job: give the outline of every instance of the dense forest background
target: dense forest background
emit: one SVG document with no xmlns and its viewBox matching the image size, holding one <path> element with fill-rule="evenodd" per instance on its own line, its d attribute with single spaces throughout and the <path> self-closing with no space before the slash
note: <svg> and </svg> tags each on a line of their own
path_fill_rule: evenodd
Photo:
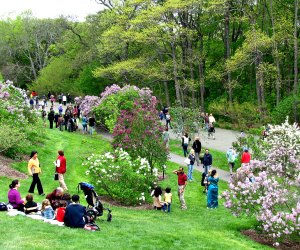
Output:
<svg viewBox="0 0 300 250">
<path fill-rule="evenodd" d="M 107 85 L 116 84 L 123 86 L 128 84 L 150 88 L 158 98 L 161 106 L 172 106 L 191 107 L 207 112 L 214 112 L 220 120 L 231 123 L 245 119 L 245 125 L 249 127 L 268 122 L 282 122 L 288 114 L 291 121 L 299 122 L 299 83 L 298 68 L 299 64 L 298 47 L 299 36 L 298 0 L 120 0 L 116 1 L 106 0 L 96 0 L 105 6 L 104 10 L 95 15 L 88 16 L 85 22 L 77 22 L 67 17 L 56 19 L 38 19 L 32 16 L 30 12 L 22 14 L 15 19 L 0 20 L 0 70 L 4 80 L 10 79 L 19 87 L 35 90 L 40 94 L 55 93 L 69 93 L 74 96 L 85 95 L 99 95 Z"/>
</svg>

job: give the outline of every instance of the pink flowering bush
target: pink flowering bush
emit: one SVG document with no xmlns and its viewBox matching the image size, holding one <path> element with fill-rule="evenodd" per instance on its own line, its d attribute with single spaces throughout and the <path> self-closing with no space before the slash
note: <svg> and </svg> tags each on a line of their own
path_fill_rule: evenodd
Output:
<svg viewBox="0 0 300 250">
<path fill-rule="evenodd" d="M 225 200 L 224 204 L 226 208 L 230 209 L 235 216 L 239 216 L 243 214 L 255 216 L 259 224 L 260 229 L 272 236 L 275 240 L 279 241 L 289 236 L 299 237 L 300 223 L 300 131 L 296 124 L 290 126 L 287 121 L 281 125 L 270 126 L 269 136 L 259 146 L 264 156 L 261 160 L 252 160 L 250 164 L 240 167 L 229 183 L 229 189 L 222 194 Z"/>
<path fill-rule="evenodd" d="M 113 132 L 115 126 L 119 115 L 121 110 L 126 110 L 131 111 L 134 107 L 134 102 L 138 101 L 143 103 L 151 107 L 155 107 L 157 103 L 156 97 L 152 96 L 152 92 L 150 89 L 146 88 L 139 89 L 138 87 L 134 86 L 127 85 L 122 88 L 114 84 L 113 86 L 107 87 L 103 93 L 101 93 L 101 99 L 99 105 L 94 110 L 98 121 L 111 132 Z"/>
<path fill-rule="evenodd" d="M 80 107 L 82 114 L 88 116 L 92 114 L 95 107 L 97 107 L 100 103 L 100 97 L 96 96 L 85 96 L 83 100 L 81 100 Z"/>
<path fill-rule="evenodd" d="M 153 106 L 143 103 L 135 102 L 133 108 L 130 110 L 121 110 L 113 134 L 113 144 L 114 148 L 122 148 L 128 152 L 133 157 L 141 157 L 147 159 L 152 170 L 156 168 L 164 171 L 164 167 L 167 160 L 168 154 L 162 139 L 162 135 L 164 128 L 157 117 L 156 110 Z"/>
<path fill-rule="evenodd" d="M 87 160 L 82 164 L 87 167 L 86 174 L 90 176 L 91 180 L 98 188 L 101 193 L 109 196 L 113 199 L 125 205 L 138 205 L 144 203 L 145 200 L 150 201 L 151 197 L 150 198 L 149 190 L 153 187 L 153 183 L 157 177 L 153 174 L 151 172 L 150 166 L 146 159 L 139 157 L 133 158 L 125 151 L 121 149 L 117 149 L 113 152 L 110 152 L 100 155 L 93 154 L 87 158 Z"/>
</svg>

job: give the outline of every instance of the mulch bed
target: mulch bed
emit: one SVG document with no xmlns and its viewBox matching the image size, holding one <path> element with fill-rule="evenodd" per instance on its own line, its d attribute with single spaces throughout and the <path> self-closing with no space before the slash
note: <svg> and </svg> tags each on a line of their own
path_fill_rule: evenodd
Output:
<svg viewBox="0 0 300 250">
<path fill-rule="evenodd" d="M 14 179 L 25 179 L 29 177 L 27 175 L 16 170 L 10 167 L 10 164 L 14 162 L 16 162 L 15 161 L 9 158 L 5 157 L 1 155 L 0 156 L 0 176 L 3 176 Z"/>
<path fill-rule="evenodd" d="M 245 230 L 241 231 L 242 234 L 247 236 L 254 241 L 258 242 L 258 243 L 272 247 L 276 249 L 285 250 L 300 250 L 300 243 L 287 240 L 284 241 L 280 243 L 281 244 L 277 247 L 275 247 L 273 246 L 274 240 L 273 238 L 267 235 L 261 234 L 252 229 L 248 230 Z"/>
</svg>

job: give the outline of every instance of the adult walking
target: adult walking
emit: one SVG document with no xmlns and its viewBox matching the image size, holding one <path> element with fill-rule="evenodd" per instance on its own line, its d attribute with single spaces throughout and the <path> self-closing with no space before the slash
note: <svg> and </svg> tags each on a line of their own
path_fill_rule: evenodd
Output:
<svg viewBox="0 0 300 250">
<path fill-rule="evenodd" d="M 192 140 L 188 137 L 188 133 L 185 133 L 182 137 L 182 147 L 183 149 L 184 157 L 187 157 L 188 153 L 188 145 L 190 140 Z"/>
<path fill-rule="evenodd" d="M 24 209 L 25 199 L 21 199 L 20 193 L 19 193 L 18 189 L 20 186 L 20 182 L 17 180 L 13 180 L 11 184 L 9 186 L 10 190 L 8 192 L 8 201 L 12 206 L 13 208 L 18 210 L 20 211 L 24 211 Z"/>
<path fill-rule="evenodd" d="M 184 174 L 184 170 L 181 166 L 179 169 L 180 170 L 175 170 L 172 172 L 178 176 L 178 192 L 177 190 L 178 195 L 181 205 L 181 209 L 183 210 L 187 209 L 187 207 L 184 198 L 184 193 L 187 183 L 187 177 L 185 173 Z"/>
<path fill-rule="evenodd" d="M 192 148 L 194 149 L 195 155 L 195 161 L 196 159 L 197 166 L 200 166 L 200 161 L 199 159 L 201 151 L 201 145 L 202 147 L 199 137 L 195 137 L 195 139 L 193 143 Z"/>
<path fill-rule="evenodd" d="M 62 97 L 62 101 L 64 106 L 66 106 L 67 102 L 67 98 L 65 94 L 63 94 Z"/>
<path fill-rule="evenodd" d="M 193 175 L 192 177 L 193 171 L 195 160 L 195 153 L 193 149 L 191 149 L 190 153 L 188 157 L 188 158 L 190 161 L 190 163 L 188 165 L 188 180 L 191 181 L 193 180 Z"/>
<path fill-rule="evenodd" d="M 91 116 L 88 121 L 90 135 L 93 135 L 95 124 L 96 122 L 94 116 Z"/>
<path fill-rule="evenodd" d="M 38 157 L 37 158 L 38 154 L 37 151 L 32 151 L 30 157 L 30 159 L 28 163 L 28 169 L 29 175 L 31 175 L 33 179 L 28 192 L 30 193 L 34 193 L 35 186 L 37 185 L 37 187 L 39 195 L 45 195 L 43 189 L 39 176 L 39 175 L 41 172 L 41 170 Z"/>
<path fill-rule="evenodd" d="M 218 182 L 219 180 L 218 175 L 216 170 L 215 169 L 211 171 L 211 176 L 208 177 L 208 185 L 207 202 L 207 208 L 217 208 L 218 206 Z"/>
<path fill-rule="evenodd" d="M 61 189 L 62 187 L 64 191 L 67 191 L 68 189 L 65 183 L 64 179 L 64 175 L 66 172 L 66 159 L 64 155 L 64 151 L 63 150 L 59 150 L 58 152 L 58 156 L 56 162 L 55 160 L 56 171 L 58 174 L 58 178 L 60 185 Z"/>
<path fill-rule="evenodd" d="M 169 149 L 169 144 L 170 136 L 168 130 L 168 129 L 166 126 L 164 133 L 163 131 L 163 136 L 162 134 L 164 144 L 167 150 Z"/>
<path fill-rule="evenodd" d="M 205 172 L 205 173 L 207 176 L 208 172 L 212 165 L 212 155 L 210 154 L 208 148 L 207 150 L 206 148 L 205 153 L 203 157 L 203 165 Z"/>
<path fill-rule="evenodd" d="M 48 114 L 48 118 L 50 126 L 50 129 L 53 129 L 53 123 L 55 118 L 55 114 L 53 108 L 50 108 L 50 112 Z"/>
<path fill-rule="evenodd" d="M 84 135 L 86 131 L 87 133 L 87 119 L 86 115 L 83 115 L 82 120 L 82 132 Z"/>
<path fill-rule="evenodd" d="M 232 175 L 235 163 L 236 160 L 238 155 L 235 150 L 232 146 L 230 146 L 226 154 L 226 156 L 228 163 L 230 171 L 230 175 Z"/>
</svg>

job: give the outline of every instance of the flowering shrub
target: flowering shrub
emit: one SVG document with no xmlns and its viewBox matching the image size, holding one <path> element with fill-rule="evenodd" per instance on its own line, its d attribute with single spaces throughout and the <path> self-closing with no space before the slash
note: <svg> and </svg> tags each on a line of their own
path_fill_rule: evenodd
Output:
<svg viewBox="0 0 300 250">
<path fill-rule="evenodd" d="M 144 159 L 139 157 L 135 158 L 130 157 L 128 153 L 120 148 L 111 153 L 110 152 L 100 155 L 92 155 L 82 164 L 88 168 L 86 173 L 93 181 L 102 193 L 108 195 L 115 200 L 127 205 L 135 205 L 140 204 L 146 200 L 150 199 L 149 190 L 152 186 L 157 176 L 152 175 L 149 163 Z"/>
<path fill-rule="evenodd" d="M 30 110 L 28 105 L 26 101 L 27 96 L 25 91 L 14 86 L 12 82 L 8 81 L 5 84 L 0 82 L 0 124 L 1 128 L 0 137 L 0 152 L 5 152 L 13 155 L 15 152 L 24 148 L 30 143 L 38 140 L 44 135 L 44 130 L 40 119 L 36 111 Z"/>
<path fill-rule="evenodd" d="M 152 92 L 150 89 L 146 88 L 139 89 L 138 87 L 134 86 L 127 85 L 122 88 L 114 84 L 113 86 L 107 87 L 103 93 L 101 93 L 101 99 L 98 107 L 95 108 L 95 113 L 99 121 L 111 132 L 113 132 L 115 126 L 119 115 L 121 110 L 125 110 L 130 111 L 134 108 L 134 102 L 141 102 L 145 105 L 152 107 L 155 107 L 157 102 L 156 97 L 152 96 Z"/>
<path fill-rule="evenodd" d="M 269 135 L 263 143 L 258 143 L 264 157 L 259 160 L 254 160 L 248 165 L 242 166 L 231 180 L 229 185 L 229 189 L 222 194 L 225 199 L 225 207 L 229 208 L 236 217 L 242 214 L 251 215 L 255 215 L 261 229 L 275 239 L 279 240 L 292 235 L 299 236 L 300 224 L 300 166 L 300 132 L 296 124 L 290 126 L 287 121 L 281 125 L 270 126 Z"/>
<path fill-rule="evenodd" d="M 81 100 L 80 107 L 81 113 L 88 116 L 92 114 L 94 108 L 98 106 L 100 103 L 100 97 L 94 96 L 85 96 L 83 100 Z M 79 98 L 75 100 L 79 100 Z"/>
</svg>

